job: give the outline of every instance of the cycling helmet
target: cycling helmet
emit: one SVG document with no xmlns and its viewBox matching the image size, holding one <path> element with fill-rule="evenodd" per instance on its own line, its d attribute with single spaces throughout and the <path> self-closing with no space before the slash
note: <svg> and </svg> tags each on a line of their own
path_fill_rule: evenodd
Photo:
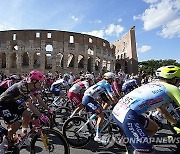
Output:
<svg viewBox="0 0 180 154">
<path fill-rule="evenodd" d="M 70 75 L 67 73 L 66 72 L 63 76 L 65 79 L 65 77 L 70 78 Z"/>
<path fill-rule="evenodd" d="M 95 77 L 91 74 L 86 74 L 85 77 L 86 79 L 90 79 L 93 80 L 94 78 Z"/>
<path fill-rule="evenodd" d="M 180 78 L 180 67 L 175 66 L 171 65 L 172 66 L 167 66 L 159 67 L 161 68 L 157 69 L 156 74 L 157 77 L 161 77 L 166 79 L 170 79 L 175 78 L 175 77 Z"/>
<path fill-rule="evenodd" d="M 104 74 L 104 79 L 115 79 L 115 74 L 111 72 L 108 72 Z"/>
<path fill-rule="evenodd" d="M 39 71 L 35 70 L 34 70 L 30 72 L 29 76 L 30 80 L 34 80 L 43 81 L 45 80 L 45 77 L 43 73 Z"/>
<path fill-rule="evenodd" d="M 18 79 L 17 75 L 12 75 L 8 78 L 17 80 Z"/>
</svg>

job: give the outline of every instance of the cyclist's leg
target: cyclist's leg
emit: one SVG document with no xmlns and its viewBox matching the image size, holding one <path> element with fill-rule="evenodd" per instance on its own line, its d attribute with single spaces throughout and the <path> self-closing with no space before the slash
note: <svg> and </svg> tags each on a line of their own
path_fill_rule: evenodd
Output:
<svg viewBox="0 0 180 154">
<path fill-rule="evenodd" d="M 135 111 L 131 110 L 129 110 L 126 114 L 126 115 L 122 124 L 118 119 L 118 117 L 113 116 L 114 121 L 122 128 L 124 133 L 125 133 L 126 137 L 129 142 L 135 149 L 136 150 L 135 153 L 142 154 L 147 153 L 154 154 L 155 152 L 154 148 L 152 144 L 149 136 L 145 129 L 141 123 L 139 116 Z"/>
<path fill-rule="evenodd" d="M 25 133 L 27 130 L 29 126 L 29 124 L 31 117 L 31 113 L 29 111 L 25 110 L 22 115 L 22 133 Z"/>
<path fill-rule="evenodd" d="M 104 115 L 101 111 L 102 111 L 102 108 L 92 97 L 88 96 L 84 96 L 82 102 L 82 104 L 86 107 L 87 107 L 88 110 L 93 113 L 97 113 L 98 117 L 97 123 L 96 126 L 97 127 L 96 130 L 96 138 L 97 136 L 100 140 L 101 136 L 100 131 L 103 125 L 103 121 Z"/>
<path fill-rule="evenodd" d="M 149 136 L 153 136 L 158 130 L 158 124 L 154 121 L 149 118 L 145 117 L 142 115 L 140 115 L 139 118 L 140 121 L 142 125 L 143 125 L 147 132 Z"/>
</svg>

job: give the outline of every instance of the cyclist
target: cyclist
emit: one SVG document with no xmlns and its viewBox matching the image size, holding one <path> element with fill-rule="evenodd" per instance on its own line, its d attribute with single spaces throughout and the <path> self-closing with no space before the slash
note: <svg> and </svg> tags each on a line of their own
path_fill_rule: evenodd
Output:
<svg viewBox="0 0 180 154">
<path fill-rule="evenodd" d="M 118 75 L 117 74 L 113 83 L 112 88 L 117 98 L 121 98 L 122 96 L 121 91 L 118 84 L 119 80 L 120 80 Z"/>
<path fill-rule="evenodd" d="M 104 113 L 103 115 L 102 110 L 107 108 L 111 102 L 116 103 L 117 101 L 117 99 L 114 94 L 112 90 L 112 89 L 111 85 L 115 77 L 115 74 L 111 72 L 108 72 L 104 74 L 104 79 L 100 81 L 94 85 L 90 87 L 85 91 L 82 101 L 82 103 L 90 112 L 95 113 L 97 114 L 98 118 L 96 126 L 96 135 L 94 139 L 95 141 L 99 142 L 103 142 L 102 138 L 101 137 L 101 133 L 100 133 L 103 123 Z M 104 101 L 105 103 L 102 107 L 98 102 Z M 100 100 L 102 101 L 99 101 Z"/>
<path fill-rule="evenodd" d="M 82 104 L 82 98 L 85 90 L 89 88 L 90 85 L 92 85 L 94 78 L 95 77 L 91 74 L 87 74 L 85 75 L 85 79 L 84 81 L 80 81 L 74 84 L 69 90 L 67 96 L 71 101 L 76 108 L 72 114 L 71 113 L 71 117 L 75 114 L 79 112 L 80 110 L 84 108 L 84 106 Z"/>
<path fill-rule="evenodd" d="M 18 79 L 17 75 L 11 75 L 10 77 L 0 83 L 0 94 L 1 94 L 5 91 L 11 86 L 18 81 Z"/>
<path fill-rule="evenodd" d="M 174 101 L 179 105 L 180 101 L 180 91 L 177 87 L 180 79 L 180 67 L 174 66 L 167 66 L 157 69 L 156 74 L 160 80 L 143 85 L 135 89 L 123 97 L 119 101 L 115 106 L 113 110 L 113 116 L 114 120 L 123 130 L 125 134 L 128 139 L 135 139 L 130 143 L 135 149 L 135 153 L 149 153 L 154 154 L 155 150 L 152 143 L 147 142 L 150 136 L 154 135 L 158 129 L 158 125 L 153 121 L 143 116 L 142 114 L 154 109 L 157 109 L 171 124 L 175 126 L 180 127 L 180 123 L 175 120 L 169 113 L 166 108 L 167 103 Z M 146 138 L 146 142 L 142 140 Z"/>
<path fill-rule="evenodd" d="M 52 102 L 58 105 L 59 100 L 63 97 L 64 97 L 66 93 L 63 92 L 63 88 L 67 91 L 69 89 L 69 85 L 68 82 L 70 78 L 70 75 L 67 73 L 66 72 L 63 76 L 63 78 L 61 79 L 56 80 L 51 86 L 50 90 L 53 95 L 54 93 L 55 99 L 54 97 L 54 102 Z"/>
<path fill-rule="evenodd" d="M 4 93 L 0 95 L 0 114 L 5 122 L 9 125 L 8 134 L 8 138 L 11 142 L 13 139 L 13 134 L 19 129 L 20 125 L 19 121 L 22 117 L 22 132 L 23 132 L 28 129 L 29 121 L 31 117 L 31 113 L 25 108 L 27 107 L 35 114 L 38 116 L 43 123 L 49 123 L 49 118 L 43 114 L 39 112 L 37 108 L 33 105 L 31 98 L 32 97 L 34 92 L 41 89 L 41 84 L 44 80 L 44 75 L 39 71 L 34 70 L 36 71 L 31 71 L 28 77 L 13 85 L 7 89 Z"/>
<path fill-rule="evenodd" d="M 138 87 L 138 83 L 137 83 L 136 79 L 129 79 L 125 80 L 122 86 L 122 90 L 124 94 L 125 95 L 132 91 L 133 90 Z"/>
</svg>

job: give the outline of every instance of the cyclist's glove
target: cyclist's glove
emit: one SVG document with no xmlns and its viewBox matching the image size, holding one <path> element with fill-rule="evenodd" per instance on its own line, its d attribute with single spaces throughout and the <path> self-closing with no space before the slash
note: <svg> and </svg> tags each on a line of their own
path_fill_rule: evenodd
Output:
<svg viewBox="0 0 180 154">
<path fill-rule="evenodd" d="M 46 115 L 42 114 L 41 113 L 40 120 L 43 124 L 50 124 L 50 120 Z"/>
</svg>

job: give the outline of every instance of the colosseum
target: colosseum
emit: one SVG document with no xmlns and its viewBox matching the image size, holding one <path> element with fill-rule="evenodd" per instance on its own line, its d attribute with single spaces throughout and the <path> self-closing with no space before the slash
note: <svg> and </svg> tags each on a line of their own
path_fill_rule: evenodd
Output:
<svg viewBox="0 0 180 154">
<path fill-rule="evenodd" d="M 62 73 L 66 72 L 70 72 L 77 73 L 83 70 L 84 71 L 94 72 L 95 74 L 102 73 L 109 71 L 113 71 L 116 69 L 123 69 L 127 73 L 133 73 L 137 74 L 137 58 L 135 36 L 135 30 L 133 26 L 120 40 L 113 43 L 111 43 L 106 40 L 96 37 L 90 35 L 72 32 L 52 30 L 16 30 L 0 31 L 0 70 L 8 75 L 14 73 L 27 73 L 32 70 L 35 69 L 43 71 L 44 73 L 57 71 Z"/>
</svg>

